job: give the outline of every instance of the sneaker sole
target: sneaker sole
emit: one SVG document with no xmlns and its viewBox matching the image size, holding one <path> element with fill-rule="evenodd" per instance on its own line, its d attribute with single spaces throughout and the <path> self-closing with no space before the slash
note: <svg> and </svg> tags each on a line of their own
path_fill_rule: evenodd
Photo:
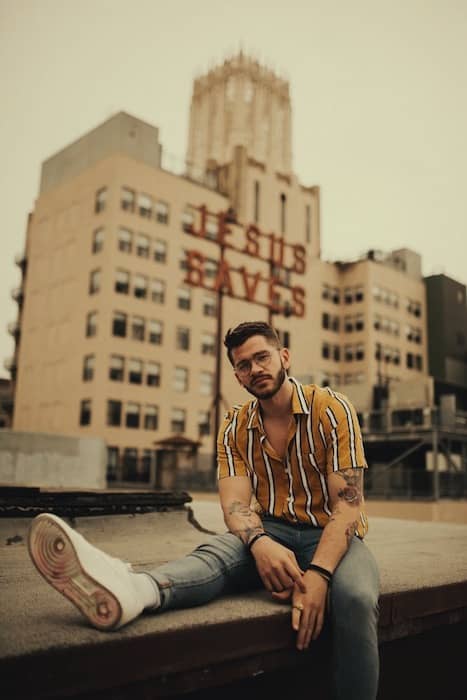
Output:
<svg viewBox="0 0 467 700">
<path fill-rule="evenodd" d="M 122 615 L 121 605 L 116 597 L 85 570 L 73 543 L 65 529 L 60 526 L 59 522 L 45 514 L 41 514 L 35 518 L 31 526 L 28 541 L 28 547 L 31 558 L 38 571 L 49 584 L 74 604 L 95 628 L 102 630 L 109 630 L 118 626 Z"/>
</svg>

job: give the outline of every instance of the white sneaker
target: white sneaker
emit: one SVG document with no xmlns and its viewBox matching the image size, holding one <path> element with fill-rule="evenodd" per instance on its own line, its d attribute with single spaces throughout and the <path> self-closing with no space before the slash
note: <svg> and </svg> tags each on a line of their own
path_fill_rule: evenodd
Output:
<svg viewBox="0 0 467 700">
<path fill-rule="evenodd" d="M 60 518 L 51 514 L 41 514 L 34 519 L 30 527 L 28 543 L 30 556 L 41 575 L 58 591 L 74 604 L 95 628 L 102 630 L 116 629 L 126 624 L 138 616 L 143 609 L 132 580 L 133 573 L 130 565 L 116 558 L 110 556 L 90 544 Z"/>
</svg>

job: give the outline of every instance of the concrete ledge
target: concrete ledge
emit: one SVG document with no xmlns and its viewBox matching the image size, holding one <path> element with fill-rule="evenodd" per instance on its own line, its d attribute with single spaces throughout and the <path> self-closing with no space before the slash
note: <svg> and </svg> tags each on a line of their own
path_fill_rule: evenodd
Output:
<svg viewBox="0 0 467 700">
<path fill-rule="evenodd" d="M 138 621 L 114 633 L 102 633 L 89 628 L 75 609 L 43 582 L 28 559 L 25 540 L 28 524 L 26 520 L 0 520 L 2 571 L 0 579 L 1 624 L 0 629 L 0 671 L 5 697 L 26 698 L 130 698 L 164 697 L 258 676 L 271 671 L 316 667 L 320 669 L 330 656 L 326 635 L 305 654 L 295 651 L 289 609 L 270 600 L 266 592 L 261 591 L 242 596 L 226 597 L 199 608 L 142 616 Z M 467 526 L 372 519 L 368 543 L 378 559 L 382 576 L 380 627 L 381 644 L 467 620 Z M 75 524 L 86 537 L 107 551 L 145 566 L 181 556 L 207 537 L 189 521 L 187 511 L 129 516 L 114 516 L 79 519 Z"/>
</svg>

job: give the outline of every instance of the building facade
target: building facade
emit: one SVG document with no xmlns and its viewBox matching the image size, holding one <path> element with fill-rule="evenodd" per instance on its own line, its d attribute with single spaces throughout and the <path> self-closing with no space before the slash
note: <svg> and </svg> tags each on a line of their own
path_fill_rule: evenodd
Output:
<svg viewBox="0 0 467 700">
<path fill-rule="evenodd" d="M 293 354 L 292 373 L 301 380 L 330 385 L 348 394 L 362 413 L 408 380 L 424 382 L 428 375 L 425 289 L 418 255 L 406 249 L 383 255 L 373 250 L 357 261 L 332 263 L 321 259 L 319 187 L 303 187 L 292 170 L 289 85 L 241 54 L 194 82 L 186 172 L 179 176 L 163 168 L 158 129 L 122 112 L 43 163 L 39 195 L 28 223 L 25 252 L 17 261 L 23 273 L 21 286 L 14 292 L 20 308 L 14 330 L 17 351 L 9 363 L 15 383 L 14 430 L 101 436 L 108 446 L 110 480 L 147 482 L 153 478 L 154 452 L 160 440 L 179 435 L 200 443 L 199 469 L 210 473 L 215 429 L 217 344 L 228 328 L 244 320 L 270 319 Z M 218 402 L 224 407 L 246 399 L 222 351 Z"/>
</svg>

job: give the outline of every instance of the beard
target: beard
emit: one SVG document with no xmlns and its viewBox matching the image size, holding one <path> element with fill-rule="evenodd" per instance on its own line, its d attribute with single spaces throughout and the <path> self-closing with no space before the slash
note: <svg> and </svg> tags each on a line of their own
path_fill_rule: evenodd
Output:
<svg viewBox="0 0 467 700">
<path fill-rule="evenodd" d="M 275 377 L 272 377 L 273 381 L 273 386 L 266 390 L 257 389 L 254 385 L 244 385 L 244 388 L 252 395 L 260 400 L 266 400 L 271 398 L 279 391 L 283 384 L 287 376 L 285 368 L 281 365 L 281 369 L 277 373 Z M 272 375 L 263 375 L 268 378 Z"/>
</svg>

